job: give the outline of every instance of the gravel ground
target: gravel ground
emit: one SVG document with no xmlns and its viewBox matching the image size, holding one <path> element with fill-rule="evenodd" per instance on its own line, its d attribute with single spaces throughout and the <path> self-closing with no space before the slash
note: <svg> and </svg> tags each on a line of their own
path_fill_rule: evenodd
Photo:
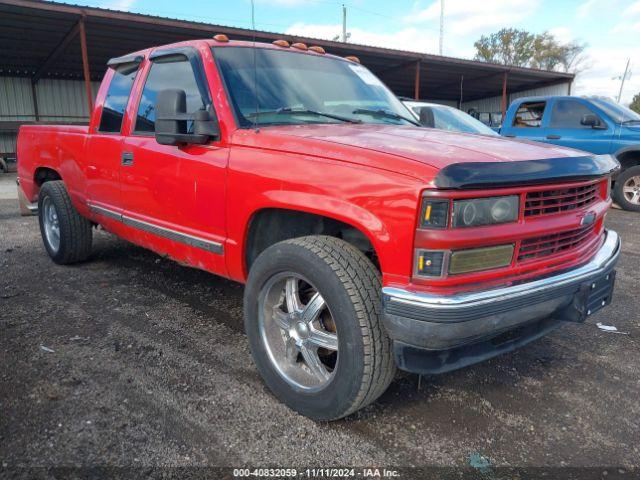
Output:
<svg viewBox="0 0 640 480">
<path fill-rule="evenodd" d="M 606 220 L 624 239 L 613 305 L 583 325 L 569 324 L 519 351 L 455 372 L 423 379 L 419 390 L 416 375 L 400 375 L 378 402 L 346 420 L 327 424 L 315 423 L 285 408 L 267 391 L 252 364 L 242 326 L 242 286 L 195 269 L 186 268 L 100 231 L 95 234 L 94 254 L 88 262 L 71 267 L 54 265 L 45 254 L 35 217 L 20 217 L 15 199 L 0 200 L 0 477 L 18 467 L 85 466 L 311 466 L 469 466 L 479 459 L 493 466 L 595 467 L 636 468 L 640 463 L 640 329 L 638 283 L 640 268 L 639 214 L 613 210 Z M 11 197 L 11 185 L 14 175 L 0 176 L 0 196 Z M 600 330 L 595 323 L 617 326 L 619 334 Z"/>
</svg>

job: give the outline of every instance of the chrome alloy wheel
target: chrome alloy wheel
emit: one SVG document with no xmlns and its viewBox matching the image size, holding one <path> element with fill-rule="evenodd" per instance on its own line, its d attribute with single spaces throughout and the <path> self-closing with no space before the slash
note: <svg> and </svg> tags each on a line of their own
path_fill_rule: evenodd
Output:
<svg viewBox="0 0 640 480">
<path fill-rule="evenodd" d="M 331 381 L 337 367 L 338 357 L 338 338 L 336 325 L 325 301 L 315 287 L 298 275 L 291 272 L 283 272 L 272 277 L 261 290 L 259 297 L 259 331 L 270 360 L 282 378 L 296 390 L 309 391 L 318 391 Z"/>
<path fill-rule="evenodd" d="M 59 251 L 60 246 L 60 229 L 58 215 L 54 204 L 50 197 L 47 196 L 43 201 L 43 221 L 46 239 L 50 248 L 54 253 Z"/>
<path fill-rule="evenodd" d="M 640 176 L 632 176 L 624 183 L 623 188 L 623 193 L 626 200 L 631 203 L 635 205 L 640 205 Z"/>
</svg>

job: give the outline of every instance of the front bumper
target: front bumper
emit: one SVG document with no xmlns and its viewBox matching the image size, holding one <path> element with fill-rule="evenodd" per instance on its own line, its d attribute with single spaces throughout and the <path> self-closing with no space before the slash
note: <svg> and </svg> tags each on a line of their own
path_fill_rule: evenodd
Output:
<svg viewBox="0 0 640 480">
<path fill-rule="evenodd" d="M 565 321 L 584 321 L 586 317 L 610 303 L 615 272 L 614 268 L 620 253 L 620 240 L 616 231 L 608 230 L 603 245 L 588 263 L 580 267 L 544 278 L 512 286 L 448 296 L 412 292 L 390 287 L 383 288 L 384 319 L 386 329 L 393 340 L 396 360 L 401 369 L 418 373 L 440 373 L 465 366 L 517 348 L 549 332 Z"/>
</svg>

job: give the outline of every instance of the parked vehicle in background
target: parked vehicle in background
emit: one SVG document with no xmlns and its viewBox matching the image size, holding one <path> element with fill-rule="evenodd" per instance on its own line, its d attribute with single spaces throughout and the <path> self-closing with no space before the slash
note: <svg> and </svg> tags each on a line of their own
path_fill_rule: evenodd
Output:
<svg viewBox="0 0 640 480">
<path fill-rule="evenodd" d="M 16 163 L 16 156 L 6 156 L 4 157 L 0 157 L 0 173 L 4 173 L 15 172 L 17 168 Z"/>
<path fill-rule="evenodd" d="M 229 41 L 224 35 L 145 50 L 110 61 L 87 126 L 26 125 L 20 128 L 18 140 L 20 200 L 38 203 L 39 223 L 45 249 L 55 263 L 66 264 L 86 260 L 91 253 L 92 227 L 98 225 L 127 240 L 186 264 L 244 283 L 245 330 L 258 371 L 276 396 L 296 411 L 320 421 L 341 418 L 376 400 L 393 380 L 396 367 L 419 373 L 443 373 L 524 346 L 568 321 L 581 322 L 611 302 L 620 243 L 617 233 L 605 228 L 604 217 L 611 204 L 608 179 L 619 166 L 611 157 L 585 156 L 571 149 L 515 142 L 491 135 L 468 135 L 420 127 L 392 92 L 355 59 L 327 55 L 322 48 L 277 41 L 274 45 Z"/>
<path fill-rule="evenodd" d="M 458 109 L 445 105 L 419 101 L 401 99 L 405 105 L 413 115 L 424 127 L 456 132 L 471 133 L 489 135 L 498 135 L 496 132 L 478 120 Z"/>
<path fill-rule="evenodd" d="M 502 123 L 502 112 L 481 112 L 471 107 L 467 112 L 469 115 L 478 120 L 498 133 L 500 127 Z"/>
<path fill-rule="evenodd" d="M 506 137 L 517 138 L 524 138 L 578 149 L 596 154 L 611 154 L 621 163 L 621 172 L 614 180 L 613 197 L 623 209 L 640 212 L 640 114 L 633 111 L 607 98 L 592 97 L 550 96 L 548 97 L 529 97 L 516 100 L 509 106 L 500 134 Z"/>
</svg>

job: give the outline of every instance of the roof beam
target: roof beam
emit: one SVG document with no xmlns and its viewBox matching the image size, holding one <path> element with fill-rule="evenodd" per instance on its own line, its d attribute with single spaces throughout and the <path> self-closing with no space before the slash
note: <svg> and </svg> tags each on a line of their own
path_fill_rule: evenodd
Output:
<svg viewBox="0 0 640 480">
<path fill-rule="evenodd" d="M 260 40 L 274 40 L 280 38 L 299 41 L 310 44 L 322 45 L 326 48 L 344 50 L 361 56 L 367 53 L 379 56 L 420 60 L 425 65 L 432 62 L 444 65 L 455 65 L 463 67 L 478 67 L 478 61 L 447 57 L 417 52 L 412 52 L 379 47 L 366 46 L 312 38 L 296 35 L 276 33 L 216 25 L 200 22 L 171 19 L 148 15 L 109 10 L 93 7 L 82 7 L 52 2 L 46 2 L 30 0 L 0 0 L 0 5 L 7 5 L 38 10 L 84 16 L 88 19 L 103 19 L 113 21 L 131 22 L 139 26 L 146 25 L 154 29 L 160 27 L 173 28 L 184 31 L 192 31 L 202 33 L 225 33 L 231 36 L 243 36 L 249 38 L 256 37 Z M 513 73 L 519 72 L 526 73 L 532 72 L 539 77 L 544 76 L 574 78 L 573 74 L 558 72 L 543 71 L 524 67 L 509 67 Z M 488 63 L 483 63 L 483 69 L 491 70 L 501 74 L 504 70 L 504 65 Z"/>
<path fill-rule="evenodd" d="M 32 83 L 37 83 L 46 72 L 51 65 L 55 63 L 58 58 L 62 55 L 68 46 L 78 35 L 80 31 L 80 20 L 69 30 L 65 36 L 49 55 L 40 67 L 39 66 L 32 78 Z"/>
</svg>

